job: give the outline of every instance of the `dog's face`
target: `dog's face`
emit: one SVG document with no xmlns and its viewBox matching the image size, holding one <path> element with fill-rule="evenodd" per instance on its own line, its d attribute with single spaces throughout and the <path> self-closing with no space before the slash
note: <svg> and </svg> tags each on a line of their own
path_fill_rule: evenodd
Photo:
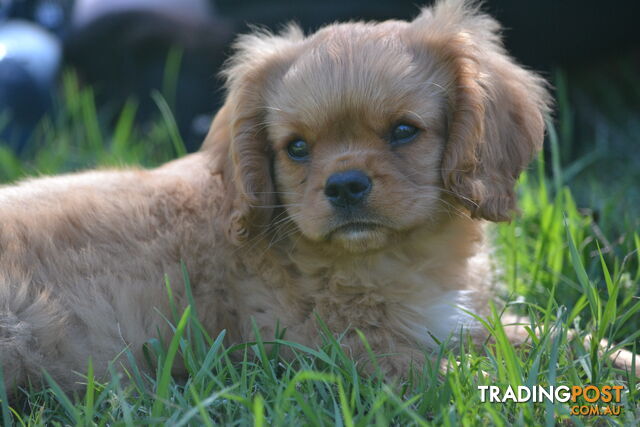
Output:
<svg viewBox="0 0 640 427">
<path fill-rule="evenodd" d="M 318 33 L 308 42 L 315 47 L 302 50 L 269 92 L 265 99 L 267 134 L 273 158 L 273 172 L 278 199 L 287 208 L 287 214 L 306 238 L 354 251 L 377 249 L 384 246 L 391 237 L 425 223 L 436 215 L 442 204 L 440 169 L 446 129 L 447 98 L 442 88 L 448 83 L 427 72 L 400 38 L 401 24 L 389 25 L 385 28 L 348 24 L 328 28 Z"/>
<path fill-rule="evenodd" d="M 265 219 L 274 223 L 289 222 L 308 240 L 351 252 L 377 250 L 416 227 L 436 225 L 444 216 L 460 214 L 497 221 L 508 219 L 514 204 L 513 184 L 542 142 L 546 94 L 541 79 L 519 67 L 503 52 L 496 35 L 497 23 L 484 15 L 473 15 L 459 2 L 446 2 L 425 11 L 412 23 L 393 21 L 377 24 L 352 23 L 329 26 L 306 38 L 296 28 L 281 36 L 255 35 L 241 39 L 238 53 L 227 72 L 230 92 L 227 104 L 232 137 L 230 166 L 237 184 L 237 196 L 245 202 L 236 208 L 235 219 L 244 223 L 231 227 L 248 236 L 252 222 L 259 222 L 254 207 L 271 214 L 270 206 L 282 207 L 285 211 Z"/>
</svg>

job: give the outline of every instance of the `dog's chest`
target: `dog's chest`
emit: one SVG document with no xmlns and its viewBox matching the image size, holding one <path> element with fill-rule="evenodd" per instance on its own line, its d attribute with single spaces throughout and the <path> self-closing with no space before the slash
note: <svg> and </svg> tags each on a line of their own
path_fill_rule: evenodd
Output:
<svg viewBox="0 0 640 427">
<path fill-rule="evenodd" d="M 381 330 L 427 346 L 433 346 L 433 336 L 442 341 L 457 333 L 461 327 L 468 327 L 474 323 L 472 317 L 466 311 L 474 311 L 473 292 L 465 287 L 466 269 L 458 265 L 454 273 L 441 270 L 447 266 L 438 265 L 437 261 L 424 259 L 421 263 L 398 255 L 392 255 L 363 260 L 359 263 L 335 264 L 319 271 L 314 275 L 307 276 L 309 296 L 314 301 L 314 310 L 334 329 L 340 331 L 350 327 L 366 330 Z"/>
</svg>

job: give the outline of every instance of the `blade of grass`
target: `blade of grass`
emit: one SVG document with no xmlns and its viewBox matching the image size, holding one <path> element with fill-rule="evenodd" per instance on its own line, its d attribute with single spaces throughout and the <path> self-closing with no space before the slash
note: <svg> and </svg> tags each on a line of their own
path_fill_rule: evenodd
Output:
<svg viewBox="0 0 640 427">
<path fill-rule="evenodd" d="M 181 427 L 188 424 L 195 414 L 199 412 L 203 423 L 207 426 L 211 427 L 214 425 L 210 417 L 207 413 L 205 409 L 207 407 L 217 400 L 225 395 L 229 391 L 235 387 L 231 386 L 217 392 L 206 398 L 206 399 L 201 402 L 193 386 L 188 388 L 196 404 L 196 406 L 185 413 L 183 417 L 175 424 L 175 427 Z"/>
<path fill-rule="evenodd" d="M 565 225 L 567 240 L 569 247 L 570 259 L 579 282 L 588 300 L 591 313 L 593 318 L 596 323 L 596 326 L 600 324 L 601 315 L 600 314 L 601 309 L 599 296 L 595 287 L 590 281 L 579 254 L 569 228 L 566 215 L 564 221 Z"/>
<path fill-rule="evenodd" d="M 176 101 L 177 87 L 184 50 L 181 46 L 172 46 L 169 50 L 166 60 L 164 70 L 162 86 L 162 93 L 166 98 L 169 106 L 176 108 Z"/>
<path fill-rule="evenodd" d="M 164 363 L 160 372 L 160 378 L 157 385 L 156 398 L 151 411 L 152 417 L 156 418 L 160 416 L 163 408 L 164 401 L 168 396 L 169 386 L 171 378 L 171 373 L 174 361 L 179 345 L 180 340 L 189 320 L 191 311 L 191 307 L 187 306 L 177 326 L 165 358 Z"/>
<path fill-rule="evenodd" d="M 261 395 L 259 393 L 254 399 L 253 407 L 254 427 L 262 427 L 265 425 L 264 406 L 264 401 Z"/>
<path fill-rule="evenodd" d="M 153 91 L 151 95 L 152 98 L 156 104 L 160 112 L 174 148 L 177 157 L 183 157 L 187 152 L 184 142 L 181 136 L 174 116 L 164 97 L 157 91 Z"/>
<path fill-rule="evenodd" d="M 10 408 L 8 402 L 8 398 L 5 386 L 4 375 L 3 371 L 4 369 L 4 365 L 0 360 L 0 407 L 2 410 L 2 418 L 4 426 L 8 426 L 12 425 L 11 414 Z"/>
<path fill-rule="evenodd" d="M 71 400 L 61 388 L 49 374 L 45 371 L 43 371 L 43 375 L 45 379 L 49 385 L 54 396 L 64 409 L 67 414 L 71 419 L 73 424 L 79 423 L 80 419 L 78 412 L 75 406 Z"/>
<path fill-rule="evenodd" d="M 354 422 L 351 413 L 351 408 L 348 401 L 343 384 L 343 382 L 339 376 L 338 378 L 337 384 L 338 386 L 338 395 L 344 423 L 345 427 L 354 427 Z"/>
<path fill-rule="evenodd" d="M 258 356 L 267 375 L 270 380 L 275 383 L 277 380 L 276 376 L 274 372 L 267 354 L 266 349 L 259 330 L 256 323 L 254 317 L 251 318 L 252 328 L 254 333 L 256 346 L 258 350 Z"/>
<path fill-rule="evenodd" d="M 95 382 L 93 368 L 93 363 L 90 357 L 88 362 L 87 377 L 87 385 L 85 395 L 85 412 L 84 417 L 85 423 L 89 424 L 93 422 L 94 406 L 94 402 Z"/>
<path fill-rule="evenodd" d="M 128 99 L 125 104 L 116 123 L 112 139 L 112 150 L 119 159 L 124 159 L 130 148 L 130 141 L 138 105 L 137 99 Z"/>
</svg>

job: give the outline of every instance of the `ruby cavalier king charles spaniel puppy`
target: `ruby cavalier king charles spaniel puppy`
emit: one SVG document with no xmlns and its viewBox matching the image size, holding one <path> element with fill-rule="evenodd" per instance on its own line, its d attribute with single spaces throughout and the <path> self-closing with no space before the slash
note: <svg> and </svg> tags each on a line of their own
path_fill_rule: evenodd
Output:
<svg viewBox="0 0 640 427">
<path fill-rule="evenodd" d="M 213 337 L 225 329 L 228 346 L 253 340 L 256 329 L 264 340 L 274 339 L 277 324 L 285 339 L 316 347 L 322 341 L 318 318 L 334 333 L 341 334 L 343 348 L 366 369 L 369 354 L 356 330 L 363 332 L 386 374 L 401 377 L 412 364 L 425 362 L 425 352 L 464 333 L 482 341 L 486 333 L 474 315 L 485 316 L 492 280 L 482 224 L 510 220 L 516 207 L 515 182 L 542 145 L 550 99 L 543 79 L 516 63 L 501 44 L 499 24 L 467 1 L 445 0 L 423 9 L 414 21 L 354 22 L 329 25 L 307 36 L 295 25 L 276 35 L 263 31 L 239 37 L 225 71 L 227 94 L 201 150 L 154 169 L 97 170 L 61 176 L 31 179 L 0 189 L 0 354 L 6 386 L 14 389 L 42 376 L 43 367 L 65 389 L 77 388 L 91 358 L 97 376 L 108 374 L 108 367 L 127 347 L 142 367 L 144 343 L 158 335 L 168 343 L 173 332 L 166 319 L 172 318 L 165 280 L 168 276 L 178 309 L 189 305 L 182 272 L 185 265 L 199 321 Z"/>
</svg>

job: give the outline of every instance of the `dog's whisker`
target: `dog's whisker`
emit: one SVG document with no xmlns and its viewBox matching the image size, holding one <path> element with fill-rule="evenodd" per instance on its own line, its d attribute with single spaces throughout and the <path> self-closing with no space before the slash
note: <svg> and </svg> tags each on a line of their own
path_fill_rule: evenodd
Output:
<svg viewBox="0 0 640 427">
<path fill-rule="evenodd" d="M 277 221 L 272 222 L 272 226 L 277 226 L 288 221 L 292 223 L 295 223 L 296 216 L 285 216 L 287 217 L 277 219 Z"/>
<path fill-rule="evenodd" d="M 241 249 L 248 250 L 253 249 L 264 238 L 271 234 L 277 234 L 282 227 L 288 225 L 288 223 L 294 224 L 296 219 L 300 214 L 286 215 L 288 211 L 284 211 L 278 214 L 278 217 L 285 216 L 274 223 L 274 219 L 267 224 L 263 226 L 263 230 L 238 247 L 234 252 L 236 252 Z M 273 235 L 270 239 L 270 243 L 266 247 L 272 247 Z"/>
<path fill-rule="evenodd" d="M 278 243 L 279 243 L 285 240 L 294 234 L 299 232 L 300 231 L 295 228 L 291 228 L 293 229 L 287 230 L 279 236 L 276 233 L 269 243 L 267 248 L 271 248 Z"/>
<path fill-rule="evenodd" d="M 294 215 L 295 214 L 291 214 L 286 210 L 282 210 L 282 211 L 273 217 L 272 220 L 273 223 L 277 224 L 280 219 L 281 221 L 281 218 L 286 219 L 291 219 Z"/>
</svg>

